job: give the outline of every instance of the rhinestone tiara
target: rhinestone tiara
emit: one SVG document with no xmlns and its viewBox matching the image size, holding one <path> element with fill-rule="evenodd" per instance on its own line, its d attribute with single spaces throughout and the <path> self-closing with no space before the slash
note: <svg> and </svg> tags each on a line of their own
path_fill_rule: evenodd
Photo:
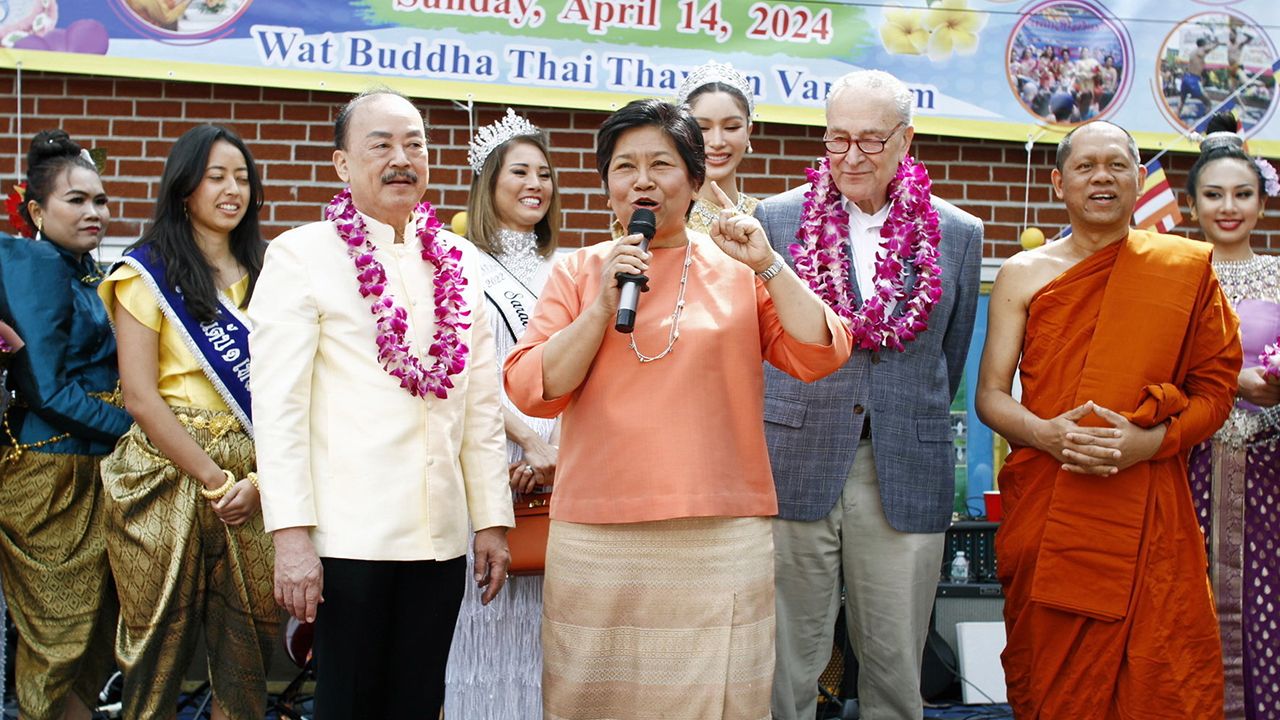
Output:
<svg viewBox="0 0 1280 720">
<path fill-rule="evenodd" d="M 1208 134 L 1200 142 L 1200 147 L 1202 151 L 1215 147 L 1231 147 L 1237 149 L 1243 150 L 1244 140 L 1240 134 L 1228 131 L 1219 131 Z"/>
<path fill-rule="evenodd" d="M 540 130 L 525 118 L 515 113 L 509 106 L 503 118 L 489 125 L 481 127 L 469 143 L 468 162 L 474 172 L 480 173 L 485 161 L 492 151 L 514 137 L 539 134 Z"/>
<path fill-rule="evenodd" d="M 686 104 L 690 95 L 695 91 L 705 85 L 712 83 L 721 83 L 740 91 L 748 105 L 748 114 L 753 116 L 755 99 L 751 84 L 742 73 L 733 68 L 731 64 L 724 64 L 713 61 L 709 61 L 689 72 L 678 88 L 676 100 L 678 104 Z"/>
</svg>

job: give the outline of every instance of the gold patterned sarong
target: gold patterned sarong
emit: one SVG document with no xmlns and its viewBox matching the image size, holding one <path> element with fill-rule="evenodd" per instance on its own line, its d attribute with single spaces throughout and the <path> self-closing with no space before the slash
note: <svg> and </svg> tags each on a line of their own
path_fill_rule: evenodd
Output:
<svg viewBox="0 0 1280 720">
<path fill-rule="evenodd" d="M 112 667 L 112 648 L 117 611 L 105 546 L 104 511 L 98 473 L 98 457 L 25 451 L 18 456 L 7 448 L 0 460 L 0 574 L 4 579 L 4 590 L 18 634 L 15 681 L 21 716 L 28 720 L 60 718 L 71 692 L 91 708 Z"/>
<path fill-rule="evenodd" d="M 259 512 L 239 527 L 226 527 L 199 493 L 201 485 L 168 461 L 135 423 L 102 464 L 108 518 L 107 547 L 118 584 L 121 607 L 116 653 L 125 676 L 124 707 L 125 718 L 172 718 L 183 678 L 202 632 L 208 652 L 208 673 L 216 702 L 235 720 L 261 720 L 266 710 L 266 671 L 278 636 L 280 616 L 273 597 L 273 547 Z M 242 478 L 255 469 L 253 445 L 229 413 L 176 407 L 174 412 L 216 464 Z"/>
<path fill-rule="evenodd" d="M 768 720 L 774 664 L 775 609 L 771 524 L 768 518 L 691 518 L 619 525 L 590 525 L 553 521 L 549 532 L 542 632 L 544 652 L 544 717 L 548 720 Z"/>
</svg>

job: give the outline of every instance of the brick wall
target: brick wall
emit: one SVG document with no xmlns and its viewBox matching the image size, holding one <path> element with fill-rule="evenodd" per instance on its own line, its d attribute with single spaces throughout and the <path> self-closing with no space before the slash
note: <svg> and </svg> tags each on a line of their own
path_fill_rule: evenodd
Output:
<svg viewBox="0 0 1280 720">
<path fill-rule="evenodd" d="M 268 239 L 297 224 L 319 219 L 321 209 L 339 187 L 331 165 L 332 113 L 347 97 L 335 93 L 26 72 L 22 78 L 22 128 L 18 137 L 15 71 L 0 69 L 0 181 L 6 193 L 20 176 L 29 138 L 43 128 L 62 127 L 83 145 L 106 148 L 109 157 L 103 180 L 114 206 L 110 237 L 123 242 L 137 237 L 149 218 L 163 162 L 174 139 L 195 123 L 212 122 L 228 125 L 245 138 L 262 170 L 266 188 L 263 228 Z M 1018 249 L 1017 238 L 1023 222 L 1027 155 L 1021 144 L 917 135 L 914 152 L 929 166 L 937 192 L 986 222 L 986 257 L 1006 257 Z M 563 245 L 576 246 L 597 241 L 609 218 L 592 155 L 594 132 L 605 114 L 599 112 L 518 108 L 549 133 L 561 185 L 565 216 Z M 746 159 L 740 173 L 746 191 L 762 198 L 801 183 L 804 169 L 820 151 L 821 128 L 757 122 L 752 141 L 755 152 Z M 465 162 L 469 133 L 467 112 L 448 101 L 420 102 L 431 128 L 432 164 L 428 197 L 446 221 L 464 207 L 471 173 Z M 1053 198 L 1049 182 L 1053 148 L 1039 145 L 1032 153 L 1032 183 L 1027 223 L 1053 235 L 1066 221 L 1065 209 Z M 1258 247 L 1280 252 L 1280 218 L 1263 219 L 1255 239 Z M 1195 155 L 1174 152 L 1164 164 L 1176 189 L 1181 188 Z M 476 106 L 477 123 L 488 123 L 500 116 L 500 106 Z M 1195 230 L 1186 220 L 1178 233 Z"/>
</svg>

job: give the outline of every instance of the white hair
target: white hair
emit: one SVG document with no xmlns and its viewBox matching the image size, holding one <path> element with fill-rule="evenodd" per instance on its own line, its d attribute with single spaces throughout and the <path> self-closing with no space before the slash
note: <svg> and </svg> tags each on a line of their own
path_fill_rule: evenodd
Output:
<svg viewBox="0 0 1280 720">
<path fill-rule="evenodd" d="M 865 90 L 869 91 L 884 90 L 890 94 L 900 120 L 907 125 L 911 125 L 914 105 L 912 92 L 899 79 L 888 73 L 880 70 L 856 70 L 843 75 L 833 83 L 827 98 L 828 106 L 839 93 L 848 90 Z"/>
</svg>

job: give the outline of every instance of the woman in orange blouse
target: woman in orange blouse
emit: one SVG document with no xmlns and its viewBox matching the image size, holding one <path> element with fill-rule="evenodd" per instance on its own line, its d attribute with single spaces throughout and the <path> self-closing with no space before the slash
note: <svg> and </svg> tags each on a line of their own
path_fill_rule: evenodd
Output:
<svg viewBox="0 0 1280 720">
<path fill-rule="evenodd" d="M 774 616 L 771 517 L 777 509 L 763 432 L 763 360 L 810 382 L 837 370 L 850 355 L 850 332 L 772 250 L 757 220 L 725 211 L 705 235 L 686 228 L 687 216 L 706 175 L 701 131 L 688 110 L 655 100 L 634 101 L 607 119 L 597 135 L 597 162 L 611 208 L 624 228 L 639 207 L 656 213 L 656 232 L 647 252 L 640 249 L 640 234 L 582 249 L 555 267 L 528 328 L 504 366 L 507 393 L 529 416 L 562 416 L 562 441 L 551 513 L 543 612 L 544 710 L 547 717 L 769 718 Z M 633 334 L 612 330 L 619 299 L 617 273 L 647 273 L 650 290 L 641 296 Z"/>
</svg>

